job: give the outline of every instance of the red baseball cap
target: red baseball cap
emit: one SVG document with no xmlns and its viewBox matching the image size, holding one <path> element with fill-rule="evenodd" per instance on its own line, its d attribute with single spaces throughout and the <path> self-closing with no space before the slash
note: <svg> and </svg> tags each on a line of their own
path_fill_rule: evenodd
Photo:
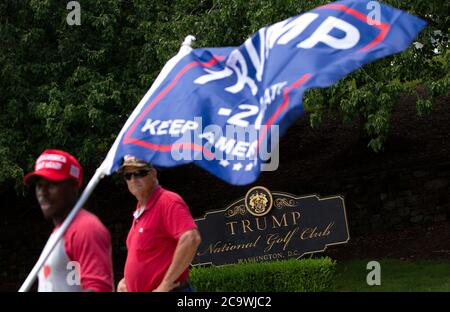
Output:
<svg viewBox="0 0 450 312">
<path fill-rule="evenodd" d="M 28 184 L 30 177 L 39 176 L 52 181 L 62 181 L 68 179 L 76 180 L 80 188 L 82 186 L 83 176 L 82 168 L 76 158 L 70 154 L 61 150 L 51 149 L 46 149 L 39 157 L 36 161 L 35 170 L 27 174 L 23 179 L 24 184 Z"/>
</svg>

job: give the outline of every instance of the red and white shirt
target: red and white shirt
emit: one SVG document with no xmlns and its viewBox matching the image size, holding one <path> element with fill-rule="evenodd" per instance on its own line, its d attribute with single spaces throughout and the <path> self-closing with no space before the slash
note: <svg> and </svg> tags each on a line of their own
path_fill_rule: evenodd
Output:
<svg viewBox="0 0 450 312">
<path fill-rule="evenodd" d="M 197 228 L 188 207 L 181 197 L 177 194 L 164 189 L 158 186 L 151 196 L 151 197 L 143 211 L 136 210 L 131 228 L 127 238 L 127 245 L 128 253 L 124 271 L 125 281 L 128 291 L 133 292 L 148 292 L 157 288 L 162 281 L 166 272 L 170 265 L 180 236 L 186 231 Z M 180 276 L 177 281 L 184 281 L 188 279 L 188 268 Z"/>
<path fill-rule="evenodd" d="M 48 258 L 38 275 L 39 281 L 38 292 L 74 292 L 86 290 L 91 290 L 101 292 L 112 292 L 114 288 L 112 261 L 111 238 L 108 230 L 95 215 L 83 209 L 81 209 L 73 221 Z M 51 236 L 55 235 L 55 230 L 60 226 L 58 224 Z"/>
</svg>

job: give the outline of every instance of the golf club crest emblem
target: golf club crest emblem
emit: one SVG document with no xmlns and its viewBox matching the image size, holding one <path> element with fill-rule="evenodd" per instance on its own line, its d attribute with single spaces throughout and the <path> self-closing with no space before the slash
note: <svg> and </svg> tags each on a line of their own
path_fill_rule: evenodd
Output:
<svg viewBox="0 0 450 312">
<path fill-rule="evenodd" d="M 271 209 L 273 205 L 273 199 L 271 194 L 268 189 L 261 186 L 257 186 L 250 189 L 247 193 L 245 197 L 245 206 L 248 212 L 253 215 L 258 217 L 266 215 Z"/>
</svg>

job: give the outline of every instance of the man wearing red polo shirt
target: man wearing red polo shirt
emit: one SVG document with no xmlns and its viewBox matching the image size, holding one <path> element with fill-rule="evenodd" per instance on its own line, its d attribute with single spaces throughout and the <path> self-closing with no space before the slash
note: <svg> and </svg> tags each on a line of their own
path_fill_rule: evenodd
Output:
<svg viewBox="0 0 450 312">
<path fill-rule="evenodd" d="M 133 156 L 125 156 L 124 161 L 119 170 L 123 173 L 129 190 L 136 198 L 138 202 L 136 210 L 133 215 L 134 219 L 126 241 L 128 252 L 124 272 L 124 278 L 118 283 L 117 290 L 121 292 L 127 291 L 138 292 L 161 291 L 194 291 L 188 280 L 189 276 L 188 269 L 198 247 L 201 239 L 195 223 L 186 204 L 178 194 L 168 191 L 158 185 L 157 174 L 155 168 L 144 161 Z"/>
<path fill-rule="evenodd" d="M 97 217 L 88 211 L 81 209 L 60 240 L 46 261 L 38 276 L 39 280 L 38 292 L 67 292 L 88 291 L 111 292 L 114 288 L 111 252 L 111 241 L 109 232 Z M 24 177 L 24 184 L 32 182 L 35 186 L 36 196 L 45 218 L 53 221 L 56 230 L 62 223 L 76 203 L 78 196 L 78 192 L 82 185 L 82 168 L 74 156 L 61 150 L 48 149 L 43 152 L 36 161 L 35 170 Z"/>
</svg>

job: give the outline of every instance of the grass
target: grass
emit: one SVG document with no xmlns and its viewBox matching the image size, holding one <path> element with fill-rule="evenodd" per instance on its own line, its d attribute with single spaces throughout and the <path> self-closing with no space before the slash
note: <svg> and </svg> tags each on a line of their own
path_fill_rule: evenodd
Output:
<svg viewBox="0 0 450 312">
<path fill-rule="evenodd" d="M 450 261 L 436 261 L 430 260 L 412 261 L 391 260 L 387 259 L 378 261 L 381 267 L 381 285 L 368 286 L 366 280 L 367 276 L 371 271 L 366 268 L 367 263 L 371 260 L 358 260 L 337 262 L 335 279 L 333 291 L 361 291 L 368 292 L 381 291 L 390 292 L 407 291 L 427 292 L 431 291 L 442 292 L 450 292 Z"/>
</svg>

